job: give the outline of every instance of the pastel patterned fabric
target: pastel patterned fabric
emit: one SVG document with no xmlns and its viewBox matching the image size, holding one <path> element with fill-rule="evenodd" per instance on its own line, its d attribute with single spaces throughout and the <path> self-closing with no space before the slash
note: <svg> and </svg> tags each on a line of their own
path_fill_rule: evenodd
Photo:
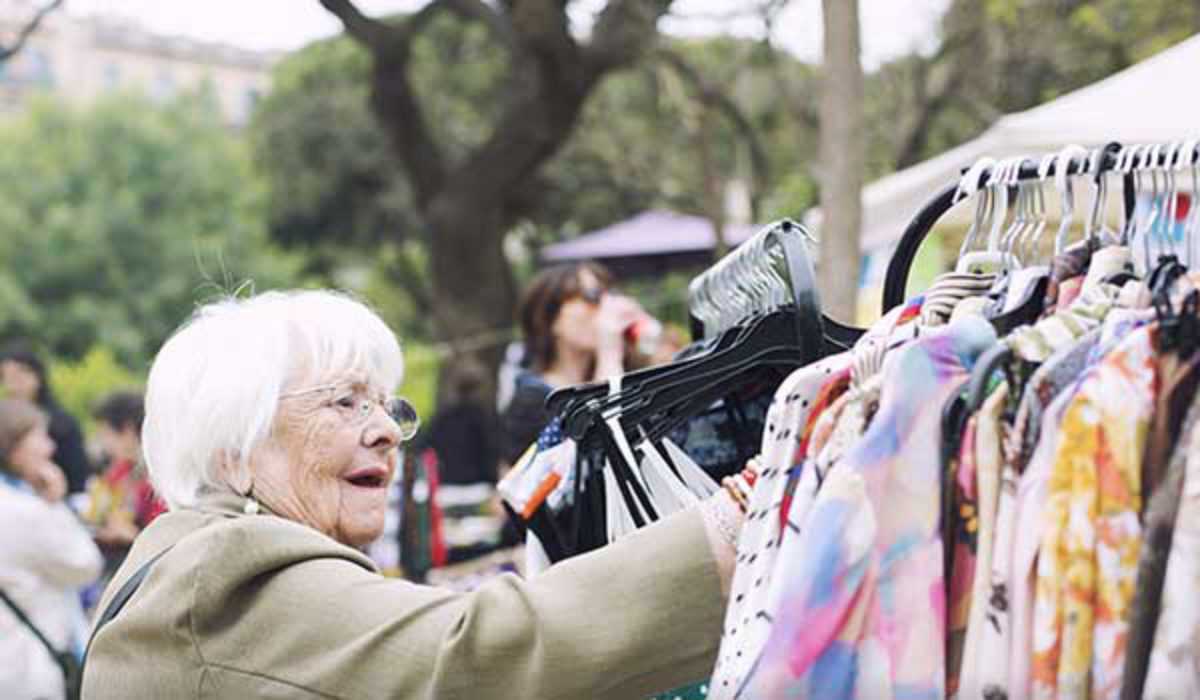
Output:
<svg viewBox="0 0 1200 700">
<path fill-rule="evenodd" d="M 1028 699 L 1032 692 L 1031 657 L 1036 583 L 1042 531 L 1044 526 L 1047 482 L 1054 463 L 1060 436 L 1057 427 L 1073 398 L 1077 382 L 1055 398 L 1046 411 L 1046 421 L 1054 430 L 1044 431 L 1025 471 L 1016 477 L 1008 466 L 1002 478 L 1002 495 L 998 520 L 998 533 L 992 570 L 992 596 L 989 602 L 989 626 L 984 629 L 984 656 L 990 661 L 984 670 L 984 692 L 998 698 Z M 1016 478 L 1015 498 L 1007 503 L 1003 495 L 1010 478 Z"/>
<path fill-rule="evenodd" d="M 1142 697 L 1160 612 L 1167 566 L 1173 543 L 1175 525 L 1181 502 L 1188 457 L 1187 446 L 1192 444 L 1196 424 L 1200 417 L 1200 404 L 1195 399 L 1197 360 L 1193 359 L 1174 372 L 1167 366 L 1163 372 L 1172 374 L 1164 384 L 1154 422 L 1159 423 L 1163 414 L 1170 414 L 1171 419 L 1185 413 L 1170 441 L 1175 447 L 1169 454 L 1164 477 L 1150 499 L 1144 518 L 1144 538 L 1138 562 L 1137 587 L 1131 616 L 1129 645 L 1126 654 L 1122 698 L 1136 699 Z M 1184 406 L 1181 412 L 1173 404 L 1175 398 L 1186 398 L 1190 407 Z M 1154 450 L 1147 449 L 1147 462 L 1155 461 Z M 1164 358 L 1164 365 L 1174 364 L 1175 357 Z"/>
<path fill-rule="evenodd" d="M 801 433 L 800 428 L 806 421 L 816 402 L 821 388 L 833 377 L 840 374 L 848 379 L 851 356 L 844 352 L 795 371 L 780 386 L 767 413 L 759 475 L 739 541 L 737 567 L 732 580 L 721 645 L 710 686 L 710 698 L 731 698 L 766 640 L 770 629 L 770 620 L 760 613 L 784 534 L 780 510 Z"/>
<path fill-rule="evenodd" d="M 710 699 L 733 698 L 766 642 L 782 596 L 783 576 L 776 574 L 777 562 L 792 560 L 792 550 L 808 505 L 815 497 L 822 480 L 817 469 L 802 469 L 817 418 L 847 390 L 855 353 L 841 353 L 795 371 L 778 389 L 768 412 L 760 462 L 760 472 L 739 540 L 737 566 L 732 580 L 721 645 L 710 686 Z M 912 335 L 909 330 L 918 316 L 923 299 L 919 297 L 883 316 L 861 339 L 859 344 L 883 341 L 888 347 Z"/>
<path fill-rule="evenodd" d="M 947 666 L 946 692 L 950 698 L 957 694 L 971 608 L 971 595 L 977 570 L 978 528 L 975 451 L 976 417 L 971 415 L 964 429 L 957 459 L 948 467 L 954 494 L 951 510 L 948 514 L 948 547 L 950 552 L 948 573 L 947 644 L 946 660 Z"/>
<path fill-rule="evenodd" d="M 1069 246 L 1052 260 L 1050 274 L 1044 304 L 1045 309 L 1054 309 L 1061 299 L 1061 287 L 1063 283 L 1076 278 L 1081 279 L 1087 269 L 1092 257 L 1095 247 L 1089 239 Z"/>
<path fill-rule="evenodd" d="M 1182 496 L 1177 513 L 1161 602 L 1161 611 L 1155 632 L 1143 697 L 1152 700 L 1165 700 L 1200 697 L 1200 605 L 1197 600 L 1197 592 L 1200 588 L 1200 430 L 1193 430 L 1189 441 L 1178 448 L 1187 454 Z"/>
<path fill-rule="evenodd" d="M 942 408 L 949 397 L 961 388 L 977 355 L 997 342 L 993 328 L 983 320 L 968 317 L 894 352 L 885 369 L 879 409 L 861 441 L 827 474 L 798 534 L 797 558 L 789 559 L 783 600 L 762 655 L 738 695 L 747 698 L 941 698 L 945 693 L 944 647 L 946 607 L 938 489 L 929 487 L 940 480 L 939 450 Z"/>
<path fill-rule="evenodd" d="M 1001 476 L 1003 464 L 1002 443 L 1004 439 L 1003 411 L 1009 395 L 1007 385 L 1002 385 L 988 397 L 977 415 L 975 450 L 978 534 L 976 564 L 979 572 L 991 572 L 992 566 Z M 983 673 L 984 668 L 992 662 L 991 658 L 983 655 L 983 632 L 988 623 L 988 601 L 991 596 L 990 576 L 977 574 L 973 579 L 969 608 L 970 616 L 960 678 L 960 698 L 986 698 Z"/>
<path fill-rule="evenodd" d="M 983 657 L 989 661 L 983 669 L 985 697 L 1024 699 L 1032 696 L 1032 662 L 1035 592 L 1042 531 L 1045 515 L 1047 482 L 1055 461 L 1062 435 L 1059 429 L 1064 415 L 1088 369 L 1098 362 L 1144 319 L 1138 313 L 1114 308 L 1105 318 L 1103 325 L 1083 337 L 1087 357 L 1080 363 L 1078 353 L 1084 348 L 1076 347 L 1062 350 L 1039 369 L 1045 371 L 1040 381 L 1048 382 L 1042 397 L 1053 398 L 1041 413 L 1039 439 L 1027 462 L 1016 459 L 1011 439 L 1001 483 L 1001 493 L 992 576 L 992 594 L 989 600 L 989 624 L 984 628 Z M 1030 389 L 1039 386 L 1036 372 Z"/>
<path fill-rule="evenodd" d="M 1006 460 L 1011 461 L 1019 475 L 1029 460 L 1041 434 L 1045 409 L 1062 390 L 1076 381 L 1086 367 L 1092 350 L 1100 340 L 1100 328 L 1094 328 L 1066 347 L 1059 350 L 1036 369 L 1028 381 L 1018 407 L 1006 449 Z"/>
<path fill-rule="evenodd" d="M 1072 344 L 1074 340 L 1100 325 L 1116 304 L 1120 291 L 1117 286 L 1100 284 L 1086 289 L 1069 308 L 1044 319 L 1034 325 L 1021 327 L 1013 331 L 1004 341 L 1013 351 L 1016 357 L 1029 362 L 1044 362 L 1059 350 Z"/>
<path fill-rule="evenodd" d="M 1064 415 L 1055 463 L 1047 483 L 1047 509 L 1038 567 L 1034 627 L 1033 698 L 1119 698 L 1141 533 L 1141 460 L 1157 379 L 1153 326 L 1134 331 L 1086 377 Z"/>
</svg>

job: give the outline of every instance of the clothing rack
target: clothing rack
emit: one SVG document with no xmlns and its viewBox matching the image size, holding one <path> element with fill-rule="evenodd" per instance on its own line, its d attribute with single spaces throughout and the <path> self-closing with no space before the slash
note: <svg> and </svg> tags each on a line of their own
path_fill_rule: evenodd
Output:
<svg viewBox="0 0 1200 700">
<path fill-rule="evenodd" d="M 959 182 L 955 181 L 943 187 L 921 208 L 907 226 L 889 263 L 883 290 L 882 310 L 884 314 L 902 303 L 905 298 L 909 274 L 920 245 L 940 218 L 964 198 Z M 1123 173 L 1123 197 L 1126 216 L 1131 215 L 1135 206 L 1136 194 L 1135 169 L 1166 166 L 1172 152 L 1146 148 L 1146 154 L 1132 167 L 1117 168 L 1126 164 L 1121 157 L 1128 154 L 1124 146 L 1117 142 L 1110 142 L 1096 151 L 1098 157 L 1093 176 L 1097 182 L 1109 172 L 1118 171 Z M 1025 159 L 1016 176 L 1021 181 L 1041 179 L 1055 174 L 1058 164 L 1053 161 L 1047 170 L 1041 170 L 1036 159 Z M 1072 160 L 1068 164 L 1068 175 L 1079 175 L 1089 163 Z M 980 182 L 992 173 L 992 167 L 980 170 Z M 1193 147 L 1192 161 L 1199 155 Z"/>
</svg>

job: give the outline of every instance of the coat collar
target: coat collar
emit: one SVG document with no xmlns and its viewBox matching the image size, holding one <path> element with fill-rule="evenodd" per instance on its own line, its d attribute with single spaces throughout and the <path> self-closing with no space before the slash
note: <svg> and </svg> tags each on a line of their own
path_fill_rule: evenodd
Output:
<svg viewBox="0 0 1200 700">
<path fill-rule="evenodd" d="M 248 501 L 247 497 L 243 496 L 228 488 L 204 488 L 196 499 L 195 505 L 186 508 L 190 510 L 226 517 L 254 517 L 246 512 L 245 508 Z M 259 502 L 257 515 L 276 515 Z"/>
</svg>

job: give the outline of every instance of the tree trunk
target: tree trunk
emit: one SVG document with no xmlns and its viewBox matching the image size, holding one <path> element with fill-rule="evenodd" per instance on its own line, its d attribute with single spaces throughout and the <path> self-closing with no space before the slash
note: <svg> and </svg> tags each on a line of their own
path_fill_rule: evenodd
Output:
<svg viewBox="0 0 1200 700">
<path fill-rule="evenodd" d="M 516 296 L 511 272 L 503 251 L 503 240 L 510 223 L 499 208 L 474 201 L 470 191 L 439 197 L 424 216 L 430 232 L 434 324 L 440 337 L 448 340 L 455 349 L 454 356 L 471 358 L 488 370 L 487 381 L 480 394 L 489 401 L 495 396 L 497 369 L 503 357 L 504 343 L 495 339 L 496 330 L 509 327 L 515 316 Z M 450 367 L 444 366 L 442 378 Z"/>
<path fill-rule="evenodd" d="M 713 144 L 713 124 L 708 104 L 702 104 L 700 108 L 699 140 L 701 161 L 701 173 L 703 188 L 707 202 L 705 208 L 714 232 L 713 262 L 718 261 L 728 253 L 729 247 L 725 237 L 726 224 L 723 180 L 716 165 Z"/>
<path fill-rule="evenodd" d="M 863 77 L 860 59 L 858 0 L 823 0 L 824 38 L 824 71 L 822 83 L 820 134 L 821 192 L 822 223 L 821 228 L 821 251 L 818 274 L 822 305 L 828 315 L 842 321 L 853 321 L 856 314 L 856 299 L 860 269 L 861 193 L 864 167 L 863 100 Z"/>
</svg>

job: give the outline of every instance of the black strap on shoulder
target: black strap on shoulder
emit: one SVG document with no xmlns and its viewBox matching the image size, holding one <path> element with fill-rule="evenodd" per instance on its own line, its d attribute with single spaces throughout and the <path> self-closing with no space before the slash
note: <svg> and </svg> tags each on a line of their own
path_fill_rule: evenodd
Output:
<svg viewBox="0 0 1200 700">
<path fill-rule="evenodd" d="M 40 642 L 49 651 L 51 656 L 57 663 L 60 650 L 56 649 L 49 640 L 33 623 L 19 606 L 2 590 L 0 590 L 0 598 L 10 609 L 20 622 L 26 626 L 37 638 Z"/>
<path fill-rule="evenodd" d="M 99 618 L 92 630 L 84 655 L 83 663 L 85 664 L 91 645 L 101 628 L 110 622 L 124 607 L 140 586 L 154 564 L 171 550 L 173 544 L 157 554 L 144 564 L 121 586 Z"/>
</svg>

